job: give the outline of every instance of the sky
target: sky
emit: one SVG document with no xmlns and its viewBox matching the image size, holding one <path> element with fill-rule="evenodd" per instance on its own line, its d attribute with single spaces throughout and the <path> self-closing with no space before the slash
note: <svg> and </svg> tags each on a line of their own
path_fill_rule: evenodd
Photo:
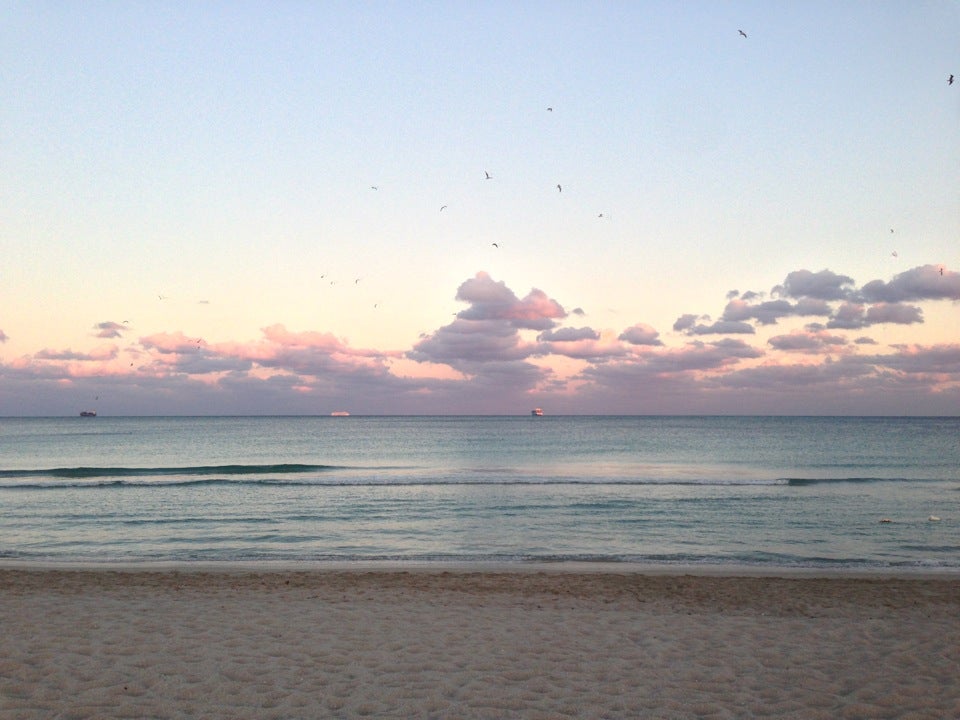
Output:
<svg viewBox="0 0 960 720">
<path fill-rule="evenodd" d="M 0 390 L 0 416 L 222 414 L 527 414 L 655 414 L 956 415 L 960 409 L 960 8 L 957 2 L 203 2 L 0 2 Z"/>
</svg>

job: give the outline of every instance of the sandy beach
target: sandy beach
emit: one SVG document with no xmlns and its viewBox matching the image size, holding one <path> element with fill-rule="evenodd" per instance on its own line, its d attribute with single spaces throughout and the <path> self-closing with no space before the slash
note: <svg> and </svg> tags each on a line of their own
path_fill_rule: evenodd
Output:
<svg viewBox="0 0 960 720">
<path fill-rule="evenodd" d="M 302 718 L 325 717 L 556 718 L 960 718 L 960 577 L 769 576 L 693 575 L 612 571 L 421 569 L 250 570 L 168 569 L 87 570 L 0 568 L 0 718 Z"/>
</svg>

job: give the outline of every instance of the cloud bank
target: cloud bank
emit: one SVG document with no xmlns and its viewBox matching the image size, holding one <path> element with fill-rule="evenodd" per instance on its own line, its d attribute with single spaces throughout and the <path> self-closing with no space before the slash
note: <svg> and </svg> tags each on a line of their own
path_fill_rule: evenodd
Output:
<svg viewBox="0 0 960 720">
<path fill-rule="evenodd" d="M 357 413 L 518 413 L 538 404 L 554 413 L 810 413 L 955 414 L 960 404 L 960 343 L 882 345 L 862 331 L 884 325 L 908 328 L 924 324 L 923 304 L 960 301 L 960 274 L 926 264 L 859 287 L 851 277 L 828 270 L 794 270 L 766 292 L 731 291 L 718 300 L 723 309 L 716 320 L 701 312 L 680 314 L 667 338 L 641 318 L 622 328 L 583 326 L 584 312 L 578 307 L 569 311 L 546 291 L 534 286 L 521 295 L 483 271 L 462 282 L 453 297 L 464 306 L 449 323 L 423 335 L 407 349 L 359 348 L 323 330 L 293 330 L 280 323 L 264 326 L 254 340 L 211 343 L 176 330 L 161 330 L 133 338 L 127 323 L 95 322 L 93 336 L 123 342 L 85 349 L 45 348 L 28 355 L 0 360 L 0 391 L 4 414 L 70 414 L 96 396 L 115 414 L 293 413 L 320 414 L 342 409 Z"/>
</svg>

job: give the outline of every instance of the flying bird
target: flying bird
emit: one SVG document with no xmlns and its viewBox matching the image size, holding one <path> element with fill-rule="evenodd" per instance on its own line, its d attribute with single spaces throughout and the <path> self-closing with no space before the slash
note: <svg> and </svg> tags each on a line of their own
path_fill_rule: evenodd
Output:
<svg viewBox="0 0 960 720">
<path fill-rule="evenodd" d="M 378 190 L 379 189 L 378 186 L 376 186 L 372 185 L 371 187 L 370 185 L 370 189 L 374 190 Z"/>
<path fill-rule="evenodd" d="M 558 192 L 562 192 L 562 188 L 560 184 L 557 184 L 556 186 L 558 190 Z"/>
<path fill-rule="evenodd" d="M 440 208 L 440 212 L 441 212 L 448 206 L 446 205 L 442 205 Z"/>
<path fill-rule="evenodd" d="M 895 250 L 891 252 L 892 257 L 897 258 L 898 256 L 898 252 Z"/>
<path fill-rule="evenodd" d="M 737 31 L 740 33 L 738 34 L 745 38 L 747 38 L 748 37 L 746 33 L 741 29 Z"/>
<path fill-rule="evenodd" d="M 952 85 L 954 82 L 954 75 L 952 74 L 951 73 L 948 79 L 948 85 Z"/>
<path fill-rule="evenodd" d="M 549 112 L 553 112 L 553 108 L 552 107 L 548 107 L 545 109 Z M 952 76 L 951 77 L 952 79 Z"/>
<path fill-rule="evenodd" d="M 491 244 L 493 245 L 492 246 L 496 248 L 499 248 L 499 245 L 495 242 Z M 942 270 L 941 273 L 942 275 Z"/>
<path fill-rule="evenodd" d="M 492 179 L 492 176 L 488 173 L 490 172 L 485 171 L 485 179 L 490 180 L 488 179 Z"/>
</svg>

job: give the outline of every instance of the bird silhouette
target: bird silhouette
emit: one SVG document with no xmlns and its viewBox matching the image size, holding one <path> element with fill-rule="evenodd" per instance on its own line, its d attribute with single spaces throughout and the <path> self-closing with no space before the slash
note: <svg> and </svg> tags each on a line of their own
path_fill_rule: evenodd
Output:
<svg viewBox="0 0 960 720">
<path fill-rule="evenodd" d="M 562 188 L 560 184 L 557 184 L 557 186 L 558 192 L 562 192 Z"/>
<path fill-rule="evenodd" d="M 948 85 L 952 85 L 954 82 L 954 76 L 955 75 L 951 74 L 948 79 Z"/>
<path fill-rule="evenodd" d="M 441 212 L 448 206 L 446 205 L 442 205 L 440 208 L 440 212 Z"/>
<path fill-rule="evenodd" d="M 548 107 L 545 109 L 549 112 L 553 112 L 553 108 L 552 107 Z"/>
<path fill-rule="evenodd" d="M 493 245 L 492 246 L 496 248 L 499 248 L 499 245 L 495 242 L 491 244 Z"/>
<path fill-rule="evenodd" d="M 490 180 L 488 179 L 492 179 L 492 176 L 488 173 L 490 172 L 485 171 L 485 179 Z"/>
<path fill-rule="evenodd" d="M 746 33 L 741 29 L 737 31 L 740 33 L 739 34 L 743 37 L 746 38 L 748 37 Z"/>
</svg>

